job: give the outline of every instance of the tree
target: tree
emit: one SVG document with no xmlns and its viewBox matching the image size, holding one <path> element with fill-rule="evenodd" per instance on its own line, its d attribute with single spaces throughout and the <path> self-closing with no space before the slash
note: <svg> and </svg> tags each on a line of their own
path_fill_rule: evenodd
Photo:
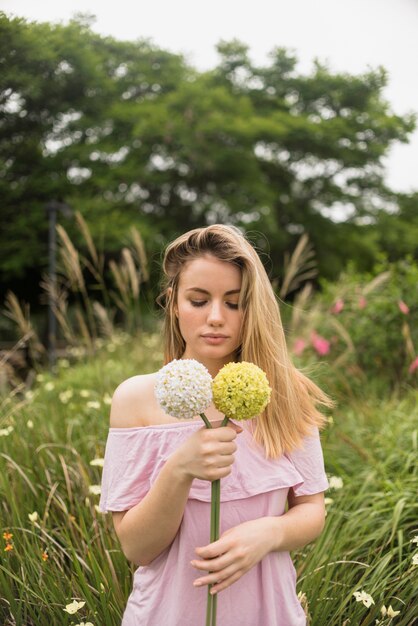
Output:
<svg viewBox="0 0 418 626">
<path fill-rule="evenodd" d="M 61 199 L 83 212 L 108 254 L 119 247 L 130 223 L 140 227 L 150 253 L 159 251 L 164 241 L 189 228 L 217 221 L 234 223 L 254 232 L 254 241 L 271 254 L 274 275 L 279 274 L 283 254 L 303 232 L 308 233 L 315 246 L 322 275 L 335 277 L 351 257 L 361 269 L 368 269 L 380 248 L 381 240 L 368 224 L 377 220 L 386 205 L 397 200 L 385 185 L 381 161 L 394 141 L 406 141 L 415 124 L 412 116 L 395 116 L 381 94 L 388 78 L 382 68 L 357 76 L 333 73 L 317 62 L 309 75 L 297 74 L 296 59 L 284 49 L 273 50 L 269 64 L 261 68 L 250 63 L 247 46 L 239 41 L 223 42 L 217 47 L 221 58 L 216 69 L 201 73 L 188 66 L 182 57 L 159 49 L 145 41 L 122 42 L 92 33 L 89 20 L 79 17 L 66 25 L 32 24 L 2 16 L 0 20 L 0 105 L 4 116 L 0 131 L 0 190 L 3 199 L 2 218 L 6 225 L 0 243 L 3 279 L 25 274 L 29 268 L 46 263 L 44 204 L 51 199 Z M 343 222 L 334 221 L 338 212 Z"/>
</svg>

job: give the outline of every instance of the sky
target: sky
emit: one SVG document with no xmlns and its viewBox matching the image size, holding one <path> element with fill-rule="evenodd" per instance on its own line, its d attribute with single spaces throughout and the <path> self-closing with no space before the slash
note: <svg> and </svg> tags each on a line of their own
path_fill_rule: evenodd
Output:
<svg viewBox="0 0 418 626">
<path fill-rule="evenodd" d="M 204 4 L 195 0 L 119 0 L 115 3 L 107 3 L 103 0 L 0 0 L 0 9 L 7 14 L 26 18 L 31 21 L 66 22 L 78 12 L 89 13 L 97 16 L 92 30 L 124 40 L 149 39 L 161 48 L 185 54 L 188 61 L 201 71 L 217 65 L 218 58 L 215 47 L 220 40 L 238 39 L 248 45 L 251 59 L 261 65 L 268 62 L 268 53 L 278 46 L 290 49 L 299 60 L 298 69 L 301 73 L 310 72 L 314 58 L 327 63 L 330 70 L 359 74 L 383 65 L 388 72 L 389 83 L 384 93 L 394 112 L 400 115 L 418 111 L 418 81 L 413 61 L 418 59 L 418 0 L 257 0 L 253 3 L 242 0 L 212 0 Z M 400 144 L 393 146 L 385 162 L 387 183 L 393 190 L 407 192 L 418 190 L 418 129 L 413 134 L 408 145 Z"/>
</svg>

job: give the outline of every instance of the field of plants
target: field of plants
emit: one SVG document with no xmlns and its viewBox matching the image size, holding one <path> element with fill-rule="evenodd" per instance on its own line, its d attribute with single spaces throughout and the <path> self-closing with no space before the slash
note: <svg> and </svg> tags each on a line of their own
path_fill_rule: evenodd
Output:
<svg viewBox="0 0 418 626">
<path fill-rule="evenodd" d="M 35 626 L 89 624 L 96 626 L 118 626 L 130 588 L 132 571 L 120 550 L 109 515 L 103 515 L 98 508 L 102 462 L 108 425 L 109 406 L 113 390 L 126 376 L 156 370 L 161 362 L 159 333 L 143 333 L 137 337 L 118 332 L 111 341 L 99 341 L 94 359 L 76 351 L 70 359 L 60 359 L 57 376 L 39 372 L 32 390 L 23 394 L 17 389 L 1 399 L 0 455 L 2 468 L 0 475 L 2 549 L 0 565 L 0 620 L 2 624 Z M 342 398 L 322 435 L 326 466 L 331 486 L 327 494 L 327 521 L 325 530 L 318 540 L 294 556 L 298 574 L 298 590 L 314 625 L 372 624 L 412 626 L 417 618 L 416 602 L 418 562 L 418 483 L 417 460 L 418 448 L 417 391 L 411 386 L 401 393 L 394 391 L 378 394 L 366 388 L 354 398 Z M 320 377 L 333 380 L 332 365 L 324 363 L 319 369 Z"/>
</svg>

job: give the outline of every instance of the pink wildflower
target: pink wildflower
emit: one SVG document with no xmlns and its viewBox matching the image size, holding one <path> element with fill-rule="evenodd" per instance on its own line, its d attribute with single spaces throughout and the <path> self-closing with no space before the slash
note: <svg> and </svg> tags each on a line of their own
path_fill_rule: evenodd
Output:
<svg viewBox="0 0 418 626">
<path fill-rule="evenodd" d="M 410 311 L 408 305 L 403 301 L 401 300 L 397 302 L 400 310 L 404 315 L 408 315 Z"/>
<path fill-rule="evenodd" d="M 328 354 L 330 350 L 330 342 L 321 336 L 316 333 L 316 331 L 312 331 L 311 335 L 311 339 L 312 345 L 315 351 L 321 356 Z"/>
<path fill-rule="evenodd" d="M 294 344 L 293 351 L 293 352 L 296 356 L 300 356 L 303 352 L 306 346 L 306 344 L 305 340 L 301 338 L 297 338 Z"/>
<path fill-rule="evenodd" d="M 412 362 L 409 367 L 409 370 L 408 368 L 409 373 L 413 373 L 417 368 L 418 370 L 418 357 L 416 357 Z"/>
<path fill-rule="evenodd" d="M 331 313 L 335 314 L 339 314 L 343 309 L 344 307 L 344 303 L 343 299 L 339 298 L 338 298 L 334 304 L 331 309 Z"/>
<path fill-rule="evenodd" d="M 366 307 L 367 303 L 367 301 L 365 297 L 364 296 L 360 296 L 358 303 L 358 307 L 361 309 L 364 309 Z"/>
</svg>

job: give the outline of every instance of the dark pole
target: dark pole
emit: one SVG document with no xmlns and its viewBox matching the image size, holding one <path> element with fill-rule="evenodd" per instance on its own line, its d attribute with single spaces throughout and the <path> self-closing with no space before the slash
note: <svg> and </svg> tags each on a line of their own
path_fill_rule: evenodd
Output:
<svg viewBox="0 0 418 626">
<path fill-rule="evenodd" d="M 57 289 L 56 266 L 56 234 L 57 212 L 60 212 L 68 217 L 72 215 L 72 210 L 67 204 L 51 200 L 45 207 L 48 214 L 49 227 L 48 246 L 48 250 L 49 266 L 48 271 L 50 283 L 48 302 L 48 358 L 50 371 L 54 373 L 56 370 L 56 344 L 57 322 L 54 310 Z"/>
<path fill-rule="evenodd" d="M 55 371 L 56 365 L 56 317 L 54 311 L 54 303 L 57 285 L 56 282 L 56 226 L 57 206 L 57 202 L 50 202 L 46 207 L 48 212 L 49 220 L 49 238 L 48 242 L 49 250 L 49 275 L 50 283 L 48 309 L 48 353 L 49 367 L 51 371 Z"/>
</svg>

